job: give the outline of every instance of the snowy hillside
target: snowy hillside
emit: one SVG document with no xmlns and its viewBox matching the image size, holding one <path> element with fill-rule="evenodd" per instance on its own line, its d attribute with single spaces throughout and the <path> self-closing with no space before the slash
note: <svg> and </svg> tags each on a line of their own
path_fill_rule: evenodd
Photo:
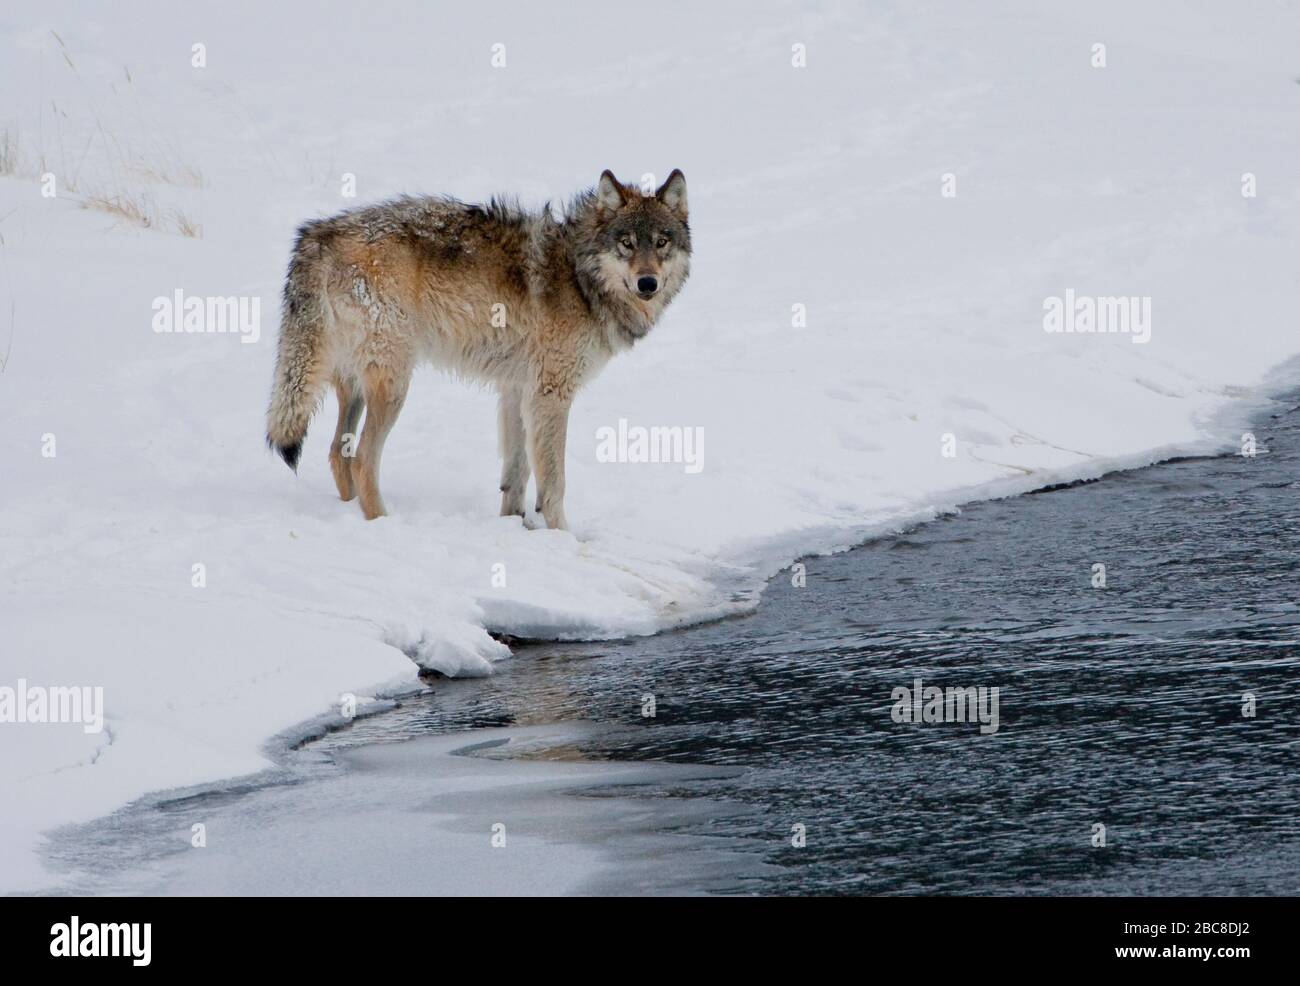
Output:
<svg viewBox="0 0 1300 986">
<path fill-rule="evenodd" d="M 655 7 L 446 4 L 317 4 L 309 17 L 253 3 L 114 5 L 17 2 L 0 13 L 0 466 L 0 686 L 102 686 L 105 727 L 0 723 L 0 891 L 50 886 L 37 854 L 42 831 L 109 812 L 141 793 L 258 770 L 268 737 L 358 696 L 418 687 L 417 664 L 451 674 L 485 674 L 510 651 L 490 635 L 589 637 L 640 634 L 753 606 L 764 579 L 803 553 L 831 550 L 984 496 L 1003 495 L 1187 452 L 1237 449 L 1246 417 L 1283 378 L 1268 375 L 1300 350 L 1294 315 L 1300 252 L 1300 10 L 1270 4 L 1245 16 L 1228 4 L 898 3 Z M 470 201 L 508 191 L 534 207 L 590 186 L 607 166 L 628 182 L 682 168 L 689 179 L 694 273 L 661 325 L 578 396 L 570 428 L 566 532 L 534 530 L 498 516 L 494 395 L 422 370 L 387 447 L 382 475 L 390 516 L 370 523 L 336 496 L 325 459 L 335 412 L 332 396 L 313 425 L 296 478 L 262 444 L 283 270 L 298 222 L 401 192 L 449 193 Z M 620 424 L 703 429 L 703 465 L 600 462 L 597 433 Z M 1045 311 L 1065 296 L 1148 298 L 1150 334 L 1045 332 Z M 186 296 L 258 299 L 261 323 L 246 333 L 155 332 L 156 300 Z"/>
</svg>

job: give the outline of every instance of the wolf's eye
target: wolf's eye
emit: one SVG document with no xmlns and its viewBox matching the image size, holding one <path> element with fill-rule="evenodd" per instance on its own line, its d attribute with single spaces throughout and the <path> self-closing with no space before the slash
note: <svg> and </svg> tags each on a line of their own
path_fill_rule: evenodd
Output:
<svg viewBox="0 0 1300 986">
<path fill-rule="evenodd" d="M 662 248 L 666 246 L 669 241 L 666 236 L 660 236 L 657 240 L 656 244 L 657 248 Z"/>
<path fill-rule="evenodd" d="M 625 237 L 620 240 L 620 245 L 627 250 L 633 250 L 634 244 L 630 237 Z"/>
</svg>

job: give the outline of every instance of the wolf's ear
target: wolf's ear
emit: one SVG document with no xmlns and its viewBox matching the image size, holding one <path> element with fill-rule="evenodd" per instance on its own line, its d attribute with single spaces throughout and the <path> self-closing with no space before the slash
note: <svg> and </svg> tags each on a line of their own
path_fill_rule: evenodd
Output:
<svg viewBox="0 0 1300 986">
<path fill-rule="evenodd" d="M 656 198 L 668 208 L 684 219 L 688 216 L 687 192 L 684 174 L 678 168 L 674 170 L 656 193 Z"/>
<path fill-rule="evenodd" d="M 605 209 L 613 211 L 622 207 L 626 201 L 626 196 L 622 185 L 610 170 L 606 169 L 602 174 L 598 183 L 596 194 L 598 204 Z"/>
</svg>

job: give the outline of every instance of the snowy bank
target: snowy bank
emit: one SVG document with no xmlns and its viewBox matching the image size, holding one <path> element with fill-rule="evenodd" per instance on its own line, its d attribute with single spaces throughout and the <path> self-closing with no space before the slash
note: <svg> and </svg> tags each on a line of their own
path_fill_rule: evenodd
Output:
<svg viewBox="0 0 1300 986">
<path fill-rule="evenodd" d="M 386 18 L 330 2 L 309 19 L 248 2 L 183 10 L 157 2 L 104 13 L 58 2 L 0 13 L 0 410 L 5 506 L 0 513 L 0 687 L 103 687 L 105 725 L 0 723 L 0 892 L 50 886 L 38 857 L 42 831 L 103 814 L 143 793 L 257 770 L 266 738 L 339 702 L 418 686 L 417 664 L 451 674 L 483 674 L 510 652 L 489 631 L 534 638 L 636 635 L 753 606 L 762 580 L 801 554 L 838 548 L 980 496 L 1003 495 L 1188 452 L 1235 449 L 1269 371 L 1300 350 L 1292 315 L 1300 250 L 1300 69 L 1291 50 L 1300 14 L 1103 3 L 1073 9 L 1025 2 L 925 8 L 910 4 L 732 11 L 688 5 L 630 33 L 606 4 L 566 12 L 396 5 Z M 262 447 L 283 264 L 298 221 L 399 192 L 448 192 L 470 201 L 508 190 L 537 205 L 591 184 L 605 166 L 629 180 L 681 166 L 691 185 L 694 275 L 660 327 L 579 396 L 570 427 L 567 508 L 573 532 L 530 531 L 497 514 L 494 396 L 427 371 L 418 375 L 384 458 L 388 518 L 369 523 L 336 497 L 326 464 L 333 400 L 315 421 L 296 478 Z M 620 424 L 703 429 L 703 465 L 600 462 L 598 435 Z M 155 332 L 156 303 L 182 296 L 258 299 L 256 332 Z M 1069 298 L 1135 298 L 1145 333 L 1045 332 L 1044 315 Z"/>
</svg>

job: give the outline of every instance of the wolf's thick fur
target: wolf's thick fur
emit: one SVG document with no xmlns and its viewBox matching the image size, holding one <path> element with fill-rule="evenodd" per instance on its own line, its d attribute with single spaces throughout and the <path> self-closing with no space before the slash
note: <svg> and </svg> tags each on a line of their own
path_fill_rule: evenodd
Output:
<svg viewBox="0 0 1300 986">
<path fill-rule="evenodd" d="M 341 498 L 358 497 L 367 519 L 386 513 L 377 482 L 383 445 L 403 405 L 414 367 L 422 360 L 495 385 L 499 393 L 502 515 L 522 515 L 530 468 L 537 480 L 537 508 L 550 528 L 565 528 L 564 467 L 568 412 L 576 391 L 615 354 L 643 338 L 687 279 L 691 249 L 685 178 L 676 170 L 652 196 L 622 184 L 607 170 L 594 190 L 581 193 L 558 221 L 547 208 L 534 215 L 496 200 L 483 207 L 444 198 L 403 198 L 301 226 L 288 271 L 273 392 L 268 415 L 268 441 L 295 471 L 308 424 L 331 381 L 338 399 L 339 415 L 329 460 Z M 366 423 L 354 456 L 346 454 L 345 436 L 354 436 L 363 410 Z"/>
</svg>

